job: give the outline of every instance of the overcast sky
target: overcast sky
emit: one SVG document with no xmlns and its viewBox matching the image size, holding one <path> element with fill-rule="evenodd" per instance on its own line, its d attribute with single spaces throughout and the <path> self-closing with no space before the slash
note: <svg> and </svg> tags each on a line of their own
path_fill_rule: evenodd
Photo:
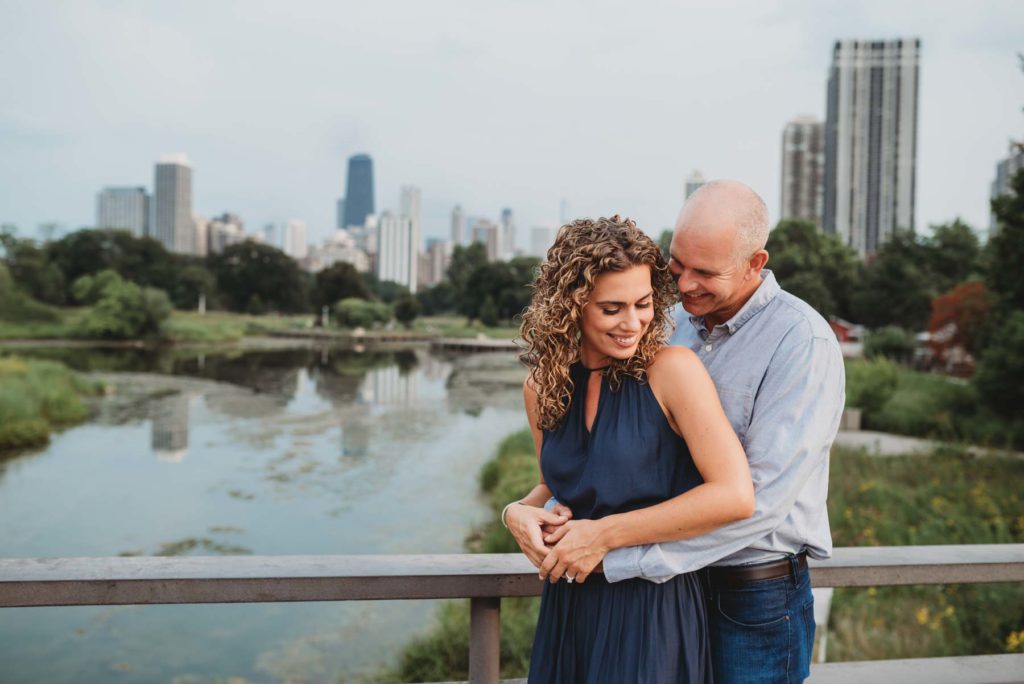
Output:
<svg viewBox="0 0 1024 684">
<path fill-rule="evenodd" d="M 368 152 L 375 161 L 377 210 L 397 207 L 400 184 L 422 187 L 425 235 L 447 237 L 450 208 L 460 202 L 468 214 L 497 218 L 503 206 L 514 209 L 521 247 L 531 225 L 558 222 L 560 198 L 566 197 L 571 215 L 629 214 L 652 235 L 671 225 L 681 203 L 683 182 L 691 171 L 743 180 L 760 192 L 778 218 L 782 127 L 797 114 L 824 116 L 827 69 L 834 39 L 922 38 L 917 181 L 917 230 L 961 216 L 979 230 L 988 226 L 988 186 L 1011 137 L 1024 137 L 1024 82 L 1015 53 L 1024 50 L 1024 2 L 893 2 L 675 2 L 537 1 L 190 2 L 69 2 L 0 0 L 0 222 L 13 222 L 29 237 L 41 222 L 55 221 L 69 229 L 94 223 L 96 193 L 105 185 L 153 185 L 153 163 L 163 153 L 186 152 L 194 165 L 194 211 L 207 217 L 227 210 L 241 214 L 249 229 L 294 217 L 307 221 L 314 240 L 334 229 L 334 201 L 344 193 L 345 161 L 353 153 Z"/>
</svg>

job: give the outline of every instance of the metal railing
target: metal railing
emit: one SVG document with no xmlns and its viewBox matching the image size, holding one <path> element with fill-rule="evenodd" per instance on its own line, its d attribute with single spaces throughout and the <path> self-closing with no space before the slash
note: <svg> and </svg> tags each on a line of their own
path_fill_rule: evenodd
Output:
<svg viewBox="0 0 1024 684">
<path fill-rule="evenodd" d="M 0 559 L 0 608 L 89 605 L 170 604 L 470 598 L 471 602 L 470 682 L 498 682 L 500 599 L 539 595 L 542 587 L 532 566 L 521 554 L 463 554 L 455 555 L 282 556 L 65 558 L 59 559 Z M 1024 544 L 839 548 L 829 561 L 810 563 L 813 587 L 846 587 L 1024 581 Z M 1012 668 L 1023 665 L 1024 656 L 1011 656 Z"/>
</svg>

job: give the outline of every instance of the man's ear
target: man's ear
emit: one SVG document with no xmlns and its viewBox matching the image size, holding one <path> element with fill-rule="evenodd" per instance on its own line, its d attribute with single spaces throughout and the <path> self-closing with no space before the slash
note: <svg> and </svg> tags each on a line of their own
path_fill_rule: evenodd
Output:
<svg viewBox="0 0 1024 684">
<path fill-rule="evenodd" d="M 760 273 L 767 263 L 769 258 L 769 253 L 764 248 L 754 253 L 750 258 L 748 265 L 751 270 L 755 273 Z"/>
</svg>

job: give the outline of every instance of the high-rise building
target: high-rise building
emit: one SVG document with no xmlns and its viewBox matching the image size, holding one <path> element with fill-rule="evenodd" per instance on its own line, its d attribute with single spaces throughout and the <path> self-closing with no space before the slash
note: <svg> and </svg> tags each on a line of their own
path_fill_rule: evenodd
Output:
<svg viewBox="0 0 1024 684">
<path fill-rule="evenodd" d="M 497 261 L 500 257 L 501 235 L 501 226 L 488 219 L 482 218 L 474 218 L 469 221 L 469 225 L 472 227 L 470 232 L 471 238 L 471 242 L 480 242 L 485 246 L 488 261 Z"/>
<path fill-rule="evenodd" d="M 400 192 L 400 213 L 410 219 L 411 231 L 410 237 L 413 251 L 418 255 L 421 249 L 422 231 L 422 202 L 420 188 L 413 186 L 402 186 Z"/>
<path fill-rule="evenodd" d="M 149 227 L 150 198 L 144 187 L 106 187 L 97 195 L 96 216 L 96 228 L 112 228 L 128 230 L 137 237 L 148 235 Z"/>
<path fill-rule="evenodd" d="M 181 253 L 193 253 L 195 249 L 195 241 L 192 205 L 192 169 L 185 154 L 174 154 L 161 157 L 155 168 L 154 194 L 152 208 L 151 234 L 170 251 Z"/>
<path fill-rule="evenodd" d="M 1017 172 L 1024 168 L 1024 146 L 1017 144 L 1011 144 L 1008 156 L 996 165 L 996 176 L 991 186 L 990 197 L 993 199 L 999 196 L 1011 193 L 1011 180 Z M 989 238 L 997 234 L 1000 228 L 994 213 L 990 213 Z"/>
<path fill-rule="evenodd" d="M 445 281 L 448 266 L 450 262 L 450 249 L 447 242 L 436 239 L 429 239 L 427 247 L 424 272 L 421 276 L 420 281 L 427 286 L 433 286 Z"/>
<path fill-rule="evenodd" d="M 209 230 L 210 222 L 208 219 L 200 215 L 193 215 L 194 233 L 194 255 L 204 257 L 209 254 L 210 244 Z"/>
<path fill-rule="evenodd" d="M 284 252 L 290 257 L 297 260 L 304 259 L 308 254 L 307 231 L 305 222 L 298 219 L 290 219 L 284 224 L 283 231 L 283 238 L 282 247 Z"/>
<path fill-rule="evenodd" d="M 515 254 L 515 226 L 512 208 L 504 208 L 501 213 L 501 233 L 502 245 L 500 250 L 505 258 L 512 258 Z"/>
<path fill-rule="evenodd" d="M 685 182 L 684 193 L 684 201 L 690 198 L 690 196 L 706 182 L 704 177 L 699 170 L 694 170 L 687 178 Z"/>
<path fill-rule="evenodd" d="M 465 217 L 461 205 L 457 205 L 452 209 L 451 216 L 451 244 L 453 249 L 457 246 L 463 246 L 466 244 L 465 225 Z"/>
<path fill-rule="evenodd" d="M 336 201 L 336 213 L 335 228 L 343 230 L 346 228 L 345 223 L 345 207 L 346 205 L 344 196 Z"/>
<path fill-rule="evenodd" d="M 346 194 L 345 199 L 345 227 L 358 226 L 364 226 L 367 216 L 375 213 L 373 167 L 371 156 L 364 154 L 358 154 L 349 158 L 348 162 Z"/>
<path fill-rule="evenodd" d="M 405 216 L 385 212 L 379 215 L 376 263 L 376 272 L 379 280 L 396 282 L 407 287 L 413 293 L 417 292 L 418 249 L 413 241 L 411 220 Z"/>
<path fill-rule="evenodd" d="M 209 221 L 207 226 L 208 254 L 219 254 L 229 245 L 240 243 L 246 239 L 243 222 L 238 215 L 227 212 Z"/>
<path fill-rule="evenodd" d="M 557 236 L 559 228 L 547 225 L 535 226 L 531 229 L 530 255 L 544 259 Z"/>
<path fill-rule="evenodd" d="M 809 221 L 821 228 L 824 197 L 823 172 L 825 159 L 824 152 L 824 123 L 812 117 L 799 117 L 786 124 L 782 144 L 782 171 L 780 219 L 800 219 Z"/>
<path fill-rule="evenodd" d="M 827 115 L 825 131 L 825 173 L 823 227 L 826 232 L 835 233 L 862 256 L 875 253 L 896 229 L 915 230 L 916 153 L 919 61 L 921 41 L 915 38 L 884 41 L 837 41 L 834 46 L 827 93 Z"/>
</svg>

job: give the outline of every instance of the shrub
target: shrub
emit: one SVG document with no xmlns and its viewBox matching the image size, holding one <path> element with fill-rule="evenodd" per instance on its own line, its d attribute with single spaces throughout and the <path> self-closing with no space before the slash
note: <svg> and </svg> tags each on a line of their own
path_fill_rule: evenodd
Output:
<svg viewBox="0 0 1024 684">
<path fill-rule="evenodd" d="M 16 323 L 28 323 L 33 322 L 52 323 L 61 321 L 60 313 L 55 309 L 36 301 L 16 287 L 7 266 L 0 262 L 0 320 Z"/>
<path fill-rule="evenodd" d="M 913 334 L 897 326 L 885 326 L 868 334 L 864 344 L 864 352 L 866 357 L 870 359 L 881 357 L 904 363 L 909 362 L 913 355 L 916 344 Z"/>
<path fill-rule="evenodd" d="M 337 303 L 334 308 L 335 317 L 338 324 L 343 327 L 370 327 L 376 323 L 387 323 L 391 318 L 391 307 L 381 302 L 373 302 L 354 297 L 344 299 Z"/>
<path fill-rule="evenodd" d="M 846 402 L 848 406 L 862 409 L 869 414 L 879 411 L 894 393 L 898 382 L 898 370 L 895 364 L 885 358 L 878 358 L 871 361 L 854 362 L 847 364 L 846 393 Z"/>
<path fill-rule="evenodd" d="M 95 301 L 95 306 L 79 320 L 75 333 L 80 337 L 107 339 L 131 339 L 156 336 L 161 333 L 163 322 L 169 317 L 172 306 L 165 292 L 152 288 L 141 288 L 135 284 L 124 280 L 114 272 L 107 270 L 95 276 L 82 276 L 73 283 L 74 295 L 82 301 Z"/>
</svg>

